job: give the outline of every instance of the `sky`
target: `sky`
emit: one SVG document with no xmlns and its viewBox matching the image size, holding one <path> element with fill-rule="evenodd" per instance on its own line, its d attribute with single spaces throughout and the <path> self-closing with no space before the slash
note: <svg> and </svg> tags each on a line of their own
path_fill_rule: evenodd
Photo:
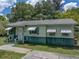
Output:
<svg viewBox="0 0 79 59">
<path fill-rule="evenodd" d="M 11 8 L 13 7 L 17 7 L 15 6 L 17 2 L 22 2 L 23 1 L 27 3 L 29 3 L 33 5 L 35 5 L 36 1 L 37 2 L 42 0 L 0 0 L 0 15 L 5 15 L 11 13 Z M 62 0 L 61 4 L 63 5 L 62 8 L 64 11 L 71 10 L 72 8 L 76 8 L 79 7 L 79 0 Z"/>
</svg>

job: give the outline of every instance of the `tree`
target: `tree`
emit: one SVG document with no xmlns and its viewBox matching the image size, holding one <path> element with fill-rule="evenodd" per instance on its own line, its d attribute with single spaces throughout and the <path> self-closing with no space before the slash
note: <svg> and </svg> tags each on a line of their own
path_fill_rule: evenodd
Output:
<svg viewBox="0 0 79 59">
<path fill-rule="evenodd" d="M 79 8 L 75 8 L 77 9 L 73 9 L 68 11 L 63 14 L 63 18 L 69 18 L 73 19 L 79 23 Z"/>
<path fill-rule="evenodd" d="M 15 8 L 12 8 L 12 12 L 14 15 L 12 23 L 13 22 L 19 21 L 19 18 L 23 18 L 23 20 L 31 19 L 31 17 L 33 13 L 33 6 L 29 4 L 23 3 L 24 2 L 20 3 L 17 3 Z M 14 21 L 14 19 L 15 19 L 15 20 Z"/>
<path fill-rule="evenodd" d="M 7 26 L 8 20 L 5 20 L 7 19 L 3 16 L 0 16 L 0 35 L 5 35 L 6 34 L 5 29 Z"/>
<path fill-rule="evenodd" d="M 74 20 L 78 22 L 79 24 L 79 8 L 75 8 L 77 9 L 73 9 L 63 13 L 59 11 L 57 11 L 54 15 L 54 16 L 56 19 L 60 19 L 69 18 Z"/>
<path fill-rule="evenodd" d="M 45 1 L 43 0 L 41 3 L 39 2 L 36 3 L 35 7 L 35 11 L 37 14 L 41 14 L 40 13 L 44 15 L 52 14 L 53 12 L 53 5 L 49 0 Z"/>
<path fill-rule="evenodd" d="M 39 2 L 36 3 L 35 8 L 35 12 L 36 14 L 35 15 L 37 16 L 41 14 L 43 15 L 43 18 L 45 16 L 44 20 L 45 19 L 52 19 L 53 17 L 53 19 L 56 18 L 57 18 L 56 15 L 59 11 L 60 13 L 60 9 L 61 3 L 60 5 L 61 1 L 62 0 L 46 0 L 48 1 L 43 0 L 41 3 Z M 52 2 L 53 2 L 53 3 L 52 4 Z"/>
<path fill-rule="evenodd" d="M 36 20 L 42 20 L 47 19 L 47 16 L 42 14 L 38 14 L 34 17 L 36 17 Z"/>
<path fill-rule="evenodd" d="M 31 15 L 27 15 L 23 17 L 25 18 L 23 19 L 30 20 L 32 19 Z"/>
<path fill-rule="evenodd" d="M 57 11 L 60 10 L 61 4 L 60 4 L 62 0 L 53 0 L 54 9 Z"/>
<path fill-rule="evenodd" d="M 0 16 L 0 21 L 5 21 L 5 18 L 2 16 Z"/>
<path fill-rule="evenodd" d="M 8 20 L 5 20 L 7 19 L 3 16 L 0 16 L 0 22 L 5 28 L 8 22 Z"/>
<path fill-rule="evenodd" d="M 63 19 L 64 17 L 63 18 L 63 13 L 59 11 L 58 11 L 54 13 L 54 17 L 52 18 L 57 19 Z"/>
<path fill-rule="evenodd" d="M 33 16 L 34 19 L 40 19 L 38 20 L 43 19 L 48 19 L 50 14 L 50 16 L 54 13 L 53 8 L 53 4 L 48 0 L 47 1 L 43 0 L 40 4 L 40 2 L 37 2 L 34 9 L 35 11 L 33 12 L 35 12 Z M 51 16 L 51 18 L 52 18 L 52 17 Z"/>
<path fill-rule="evenodd" d="M 32 4 L 27 4 L 23 2 L 18 3 L 15 5 L 17 6 L 12 8 L 12 12 L 13 18 L 11 19 L 14 19 L 10 21 L 14 22 L 19 21 L 20 17 L 21 18 L 24 20 L 33 20 L 40 19 L 38 20 L 43 19 L 47 19 L 58 18 L 54 15 L 58 12 L 57 11 L 61 10 L 60 9 L 60 4 L 61 0 L 53 0 L 53 3 L 51 2 L 52 0 L 46 0 L 48 1 L 42 0 L 42 2 L 37 2 L 35 6 L 30 5 Z"/>
</svg>

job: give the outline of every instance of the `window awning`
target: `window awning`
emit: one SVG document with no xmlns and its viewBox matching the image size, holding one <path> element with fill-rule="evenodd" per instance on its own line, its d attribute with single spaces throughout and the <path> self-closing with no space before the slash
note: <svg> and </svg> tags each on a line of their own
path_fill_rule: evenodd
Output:
<svg viewBox="0 0 79 59">
<path fill-rule="evenodd" d="M 70 30 L 61 30 L 61 33 L 72 33 L 72 31 Z"/>
<path fill-rule="evenodd" d="M 7 31 L 12 29 L 14 27 L 9 27 L 5 29 Z"/>
<path fill-rule="evenodd" d="M 56 29 L 48 29 L 47 31 L 48 33 L 52 33 L 56 32 Z"/>
<path fill-rule="evenodd" d="M 35 31 L 37 27 L 30 27 L 26 30 L 32 31 Z"/>
</svg>

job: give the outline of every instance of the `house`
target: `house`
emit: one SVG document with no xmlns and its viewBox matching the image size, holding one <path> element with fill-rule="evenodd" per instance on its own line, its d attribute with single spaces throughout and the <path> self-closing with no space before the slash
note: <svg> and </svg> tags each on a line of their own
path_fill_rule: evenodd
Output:
<svg viewBox="0 0 79 59">
<path fill-rule="evenodd" d="M 21 42 L 26 43 L 24 42 L 28 43 L 27 42 L 39 44 L 55 45 L 66 45 L 71 46 L 75 45 L 74 36 L 74 26 L 77 24 L 74 20 L 70 19 L 52 19 L 50 20 L 40 20 L 26 21 L 19 21 L 15 23 L 11 23 L 7 25 L 10 27 L 13 27 L 12 31 L 13 30 L 15 31 L 13 32 L 12 33 L 11 28 L 7 31 L 9 32 L 10 30 L 9 39 L 10 41 L 11 39 L 16 42 Z M 17 39 L 14 38 L 18 37 L 17 38 Z"/>
</svg>

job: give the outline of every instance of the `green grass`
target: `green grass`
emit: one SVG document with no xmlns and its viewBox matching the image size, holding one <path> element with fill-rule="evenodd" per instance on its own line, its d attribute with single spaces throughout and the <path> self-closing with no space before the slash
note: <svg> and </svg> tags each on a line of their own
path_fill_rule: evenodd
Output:
<svg viewBox="0 0 79 59">
<path fill-rule="evenodd" d="M 0 46 L 6 44 L 6 37 L 0 37 Z"/>
<path fill-rule="evenodd" d="M 35 50 L 39 50 L 44 51 L 57 53 L 64 54 L 68 55 L 79 56 L 79 50 L 73 49 L 72 47 L 68 48 L 69 47 L 64 47 L 52 46 L 43 45 L 39 45 L 27 44 L 16 44 L 16 46 L 25 48 L 29 48 Z"/>
<path fill-rule="evenodd" d="M 1 51 L 0 49 L 0 59 L 20 59 L 26 54 L 21 54 L 12 52 L 6 51 Z"/>
<path fill-rule="evenodd" d="M 12 52 L 6 51 L 1 51 L 0 49 L 0 59 L 20 59 L 26 54 L 21 54 Z M 6 44 L 7 44 L 6 41 L 7 38 L 5 37 L 0 37 L 0 46 Z"/>
</svg>

